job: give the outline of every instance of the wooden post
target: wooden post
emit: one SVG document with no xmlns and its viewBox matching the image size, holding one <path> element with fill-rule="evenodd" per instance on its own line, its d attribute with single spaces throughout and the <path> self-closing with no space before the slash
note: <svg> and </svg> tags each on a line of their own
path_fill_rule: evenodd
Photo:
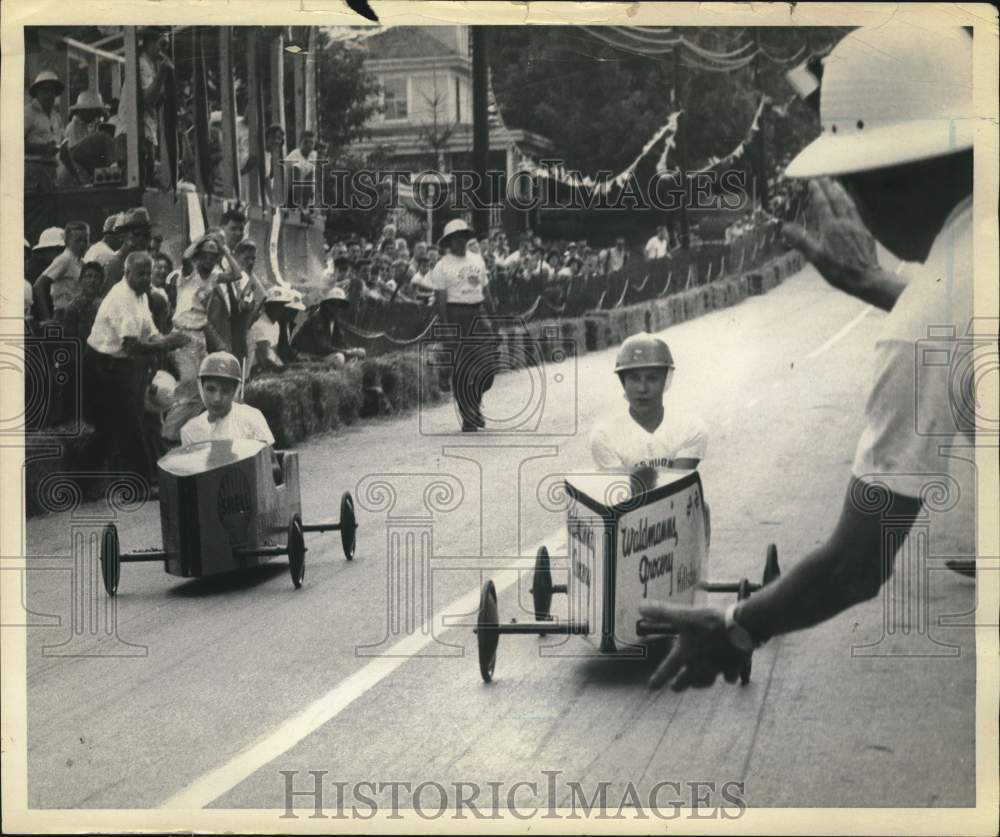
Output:
<svg viewBox="0 0 1000 837">
<path fill-rule="evenodd" d="M 261 171 L 265 163 L 264 156 L 262 124 L 263 114 L 260 106 L 261 92 L 261 82 L 257 60 L 258 44 L 257 31 L 255 27 L 249 27 L 246 33 L 247 88 L 247 99 L 246 120 L 248 131 L 248 148 L 249 156 L 257 161 L 256 166 L 251 169 L 248 176 L 248 194 L 243 198 L 258 206 L 263 204 L 261 189 Z"/>
<path fill-rule="evenodd" d="M 315 52 L 318 45 L 315 27 L 308 27 L 307 53 L 305 57 L 304 104 L 304 127 L 316 131 L 318 139 L 319 127 L 317 117 L 317 86 L 316 71 L 317 65 Z"/>
<path fill-rule="evenodd" d="M 129 25 L 124 32 L 125 67 L 123 72 L 127 74 L 127 83 L 122 84 L 122 94 L 130 96 L 132 100 L 127 103 L 119 102 L 119 111 L 128 115 L 129 123 L 125 126 L 126 136 L 126 183 L 130 189 L 140 186 L 139 149 L 139 140 L 142 135 L 139 108 L 139 84 L 137 28 Z"/>
<path fill-rule="evenodd" d="M 488 101 L 488 30 L 483 26 L 472 26 L 473 72 L 473 166 L 478 182 L 477 194 L 480 202 L 485 203 L 488 196 L 488 186 L 486 174 L 488 168 L 489 146 Z M 473 225 L 478 238 L 489 234 L 489 213 L 487 209 L 478 209 L 473 212 Z"/>
<path fill-rule="evenodd" d="M 236 135 L 236 116 L 234 86 L 234 75 L 231 57 L 232 27 L 223 26 L 219 28 L 219 51 L 220 57 L 219 68 L 220 74 L 219 83 L 222 120 L 222 146 L 223 158 L 221 164 L 223 193 L 228 197 L 240 198 L 240 185 Z"/>
<path fill-rule="evenodd" d="M 280 32 L 272 41 L 270 46 L 271 92 L 271 115 L 270 124 L 279 124 L 286 135 L 286 141 L 293 142 L 295 139 L 287 136 L 285 112 L 284 53 L 284 33 Z"/>
<path fill-rule="evenodd" d="M 295 116 L 294 139 L 296 143 L 304 130 L 308 127 L 306 116 L 306 56 L 299 53 L 293 56 L 293 92 Z"/>
<path fill-rule="evenodd" d="M 687 114 L 683 113 L 679 118 L 676 139 L 676 148 L 678 156 L 678 168 L 680 172 L 679 184 L 681 192 L 680 221 L 680 244 L 687 251 L 690 242 L 689 223 L 687 208 L 688 201 L 686 176 L 687 160 L 687 149 L 686 134 Z M 675 109 L 679 110 L 683 109 L 683 85 L 681 65 L 679 60 L 681 45 L 676 45 L 673 50 L 673 80 L 672 97 Z"/>
</svg>

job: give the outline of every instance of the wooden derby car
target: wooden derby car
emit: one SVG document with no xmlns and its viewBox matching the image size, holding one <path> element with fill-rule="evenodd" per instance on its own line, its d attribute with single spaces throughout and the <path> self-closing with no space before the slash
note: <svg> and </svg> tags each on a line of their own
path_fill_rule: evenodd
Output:
<svg viewBox="0 0 1000 837">
<path fill-rule="evenodd" d="M 774 543 L 767 548 L 762 585 L 743 579 L 738 582 L 704 582 L 710 532 L 699 473 L 695 470 L 660 472 L 660 484 L 647 491 L 633 491 L 628 477 L 620 475 L 584 475 L 566 478 L 568 562 L 567 584 L 553 584 L 549 552 L 543 545 L 537 553 L 531 588 L 535 620 L 500 623 L 495 585 L 488 579 L 482 591 L 476 627 L 480 672 L 485 682 L 492 680 L 500 634 L 581 635 L 597 645 L 601 653 L 638 653 L 646 640 L 673 636 L 670 626 L 651 623 L 641 618 L 638 608 L 648 600 L 693 605 L 697 592 L 736 593 L 740 601 L 781 575 Z M 567 618 L 555 619 L 549 611 L 554 594 L 567 595 Z M 747 654 L 740 675 L 742 684 L 750 681 L 751 655 Z"/>
<path fill-rule="evenodd" d="M 104 585 L 108 595 L 115 595 L 119 582 L 121 562 L 163 561 L 166 573 L 185 578 L 200 577 L 255 567 L 279 556 L 288 555 L 291 578 L 296 589 L 303 584 L 305 567 L 304 533 L 339 530 L 346 559 L 353 560 L 357 527 L 352 496 L 346 491 L 341 498 L 339 523 L 303 524 L 301 517 L 298 456 L 296 452 L 276 452 L 282 473 L 276 480 L 268 445 L 255 440 L 229 440 L 201 442 L 176 448 L 158 461 L 162 549 L 120 553 L 117 529 L 112 523 L 104 529 L 100 559 Z"/>
</svg>

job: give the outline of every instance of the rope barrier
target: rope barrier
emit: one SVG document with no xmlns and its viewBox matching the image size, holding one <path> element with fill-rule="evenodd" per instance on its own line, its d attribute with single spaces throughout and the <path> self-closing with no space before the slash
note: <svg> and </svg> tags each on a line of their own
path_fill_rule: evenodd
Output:
<svg viewBox="0 0 1000 837">
<path fill-rule="evenodd" d="M 630 280 L 626 279 L 621 295 L 618 300 L 614 306 L 615 310 L 616 309 L 620 308 L 624 301 L 625 297 L 628 292 L 630 285 Z"/>
</svg>

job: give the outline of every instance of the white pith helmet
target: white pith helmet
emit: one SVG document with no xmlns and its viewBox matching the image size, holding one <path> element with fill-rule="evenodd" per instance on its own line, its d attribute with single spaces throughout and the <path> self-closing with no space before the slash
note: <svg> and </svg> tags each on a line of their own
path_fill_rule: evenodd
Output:
<svg viewBox="0 0 1000 837">
<path fill-rule="evenodd" d="M 907 25 L 892 24 L 876 27 L 863 27 L 845 36 L 825 59 L 820 95 L 822 135 L 800 152 L 787 167 L 785 175 L 794 178 L 837 175 L 883 168 L 939 156 L 973 147 L 974 127 L 972 37 L 959 27 L 933 29 Z"/>
</svg>

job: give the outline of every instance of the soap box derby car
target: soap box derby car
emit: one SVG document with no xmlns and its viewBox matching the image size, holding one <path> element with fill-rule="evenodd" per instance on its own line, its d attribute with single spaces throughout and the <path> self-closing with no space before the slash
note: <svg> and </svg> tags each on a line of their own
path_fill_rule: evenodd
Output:
<svg viewBox="0 0 1000 837">
<path fill-rule="evenodd" d="M 291 580 L 297 589 L 303 584 L 305 567 L 304 533 L 339 530 L 346 559 L 353 560 L 357 529 L 353 499 L 348 491 L 341 496 L 340 519 L 337 523 L 302 524 L 297 452 L 276 452 L 281 469 L 280 479 L 276 479 L 268 445 L 256 440 L 214 440 L 182 446 L 166 454 L 158 463 L 162 549 L 120 553 L 117 529 L 112 523 L 104 529 L 100 559 L 105 589 L 109 595 L 116 595 L 122 562 L 163 561 L 166 573 L 186 578 L 207 576 L 258 566 L 278 556 L 288 555 Z"/>
<path fill-rule="evenodd" d="M 608 473 L 566 477 L 568 563 L 567 584 L 553 584 L 549 553 L 543 545 L 537 553 L 531 590 L 535 620 L 500 623 L 495 585 L 489 579 L 482 590 L 476 628 L 480 671 L 485 682 L 492 680 L 500 634 L 580 635 L 597 644 L 601 653 L 642 653 L 644 641 L 674 636 L 670 626 L 648 622 L 639 615 L 639 606 L 653 600 L 677 604 L 694 604 L 696 593 L 736 593 L 740 601 L 780 575 L 775 544 L 767 547 L 762 584 L 755 584 L 744 578 L 737 582 L 704 582 L 710 532 L 699 473 L 692 471 L 659 471 L 660 484 L 640 491 L 632 477 Z M 554 594 L 567 595 L 567 618 L 558 620 L 549 612 Z M 747 653 L 739 676 L 743 685 L 750 681 L 751 655 Z"/>
</svg>

